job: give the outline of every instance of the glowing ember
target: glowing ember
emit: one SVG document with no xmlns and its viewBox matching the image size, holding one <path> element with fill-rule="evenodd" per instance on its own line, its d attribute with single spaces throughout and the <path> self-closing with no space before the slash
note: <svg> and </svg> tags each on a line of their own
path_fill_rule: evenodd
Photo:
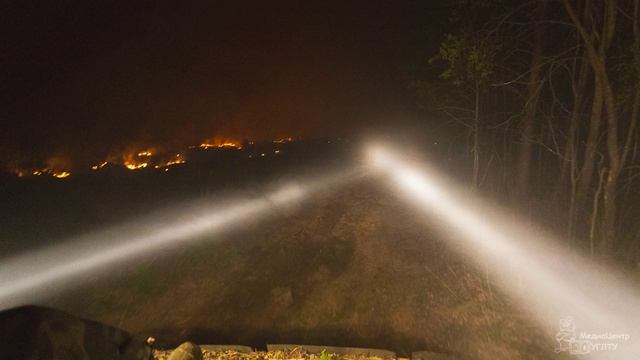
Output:
<svg viewBox="0 0 640 360">
<path fill-rule="evenodd" d="M 157 169 L 162 168 L 167 168 L 167 167 L 179 164 L 183 164 L 187 162 L 186 161 L 181 159 L 176 159 L 178 160 L 172 160 L 165 163 L 161 165 L 156 165 L 153 167 Z"/>
<path fill-rule="evenodd" d="M 175 155 L 174 159 L 158 164 L 153 167 L 156 169 L 164 169 L 164 171 L 168 171 L 168 167 L 175 165 L 187 163 L 186 162 L 181 153 L 180 155 L 179 153 Z"/>
<path fill-rule="evenodd" d="M 145 168 L 149 165 L 148 164 L 147 162 L 139 163 L 135 163 L 127 161 L 127 162 L 124 163 L 124 166 L 130 170 L 136 170 L 140 169 Z"/>
<path fill-rule="evenodd" d="M 103 162 L 97 165 L 92 166 L 91 169 L 94 170 L 98 170 L 104 167 L 109 163 L 105 161 L 106 162 Z"/>
<path fill-rule="evenodd" d="M 293 142 L 293 138 L 291 137 L 284 137 L 286 138 L 282 138 L 275 140 L 274 140 L 271 142 L 281 144 Z"/>
<path fill-rule="evenodd" d="M 144 151 L 140 152 L 136 155 L 139 157 L 149 157 L 153 155 L 152 151 L 148 150 L 146 150 Z"/>
<path fill-rule="evenodd" d="M 206 139 L 200 144 L 196 146 L 192 146 L 189 148 L 199 148 L 203 149 L 220 148 L 239 149 L 243 149 L 242 148 L 241 142 L 235 139 L 221 136 L 215 136 L 217 137 Z"/>
<path fill-rule="evenodd" d="M 215 148 L 231 148 L 240 149 L 243 147 L 238 144 L 239 143 L 231 142 L 226 142 L 219 144 L 203 143 L 199 145 L 199 147 L 204 149 Z"/>
<path fill-rule="evenodd" d="M 15 170 L 14 173 L 17 177 L 24 177 L 29 175 L 34 176 L 41 176 L 46 175 L 61 179 L 68 177 L 72 174 L 65 170 L 54 170 L 47 168 L 41 168 L 43 169 L 25 170 Z"/>
<path fill-rule="evenodd" d="M 178 160 L 173 160 L 166 163 L 165 166 L 169 166 L 178 164 L 182 164 L 186 162 L 187 161 L 180 159 L 176 159 Z"/>
<path fill-rule="evenodd" d="M 62 172 L 53 172 L 52 175 L 53 177 L 60 178 L 65 178 L 70 176 L 71 174 L 69 172 L 65 171 L 60 171 Z"/>
</svg>

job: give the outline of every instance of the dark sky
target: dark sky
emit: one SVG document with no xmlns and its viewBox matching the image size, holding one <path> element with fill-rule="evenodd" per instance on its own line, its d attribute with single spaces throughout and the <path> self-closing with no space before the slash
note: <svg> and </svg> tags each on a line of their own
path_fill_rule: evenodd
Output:
<svg viewBox="0 0 640 360">
<path fill-rule="evenodd" d="M 0 84 L 2 127 L 0 145 L 3 155 L 12 159 L 43 158 L 56 154 L 73 155 L 75 161 L 92 161 L 132 145 L 171 147 L 192 143 L 217 135 L 262 139 L 286 135 L 311 137 L 349 133 L 365 127 L 379 115 L 399 113 L 412 107 L 406 82 L 398 68 L 427 57 L 437 46 L 443 14 L 432 1 L 290 1 L 172 1 L 16 1 L 4 5 L 0 53 L 4 81 Z"/>
</svg>

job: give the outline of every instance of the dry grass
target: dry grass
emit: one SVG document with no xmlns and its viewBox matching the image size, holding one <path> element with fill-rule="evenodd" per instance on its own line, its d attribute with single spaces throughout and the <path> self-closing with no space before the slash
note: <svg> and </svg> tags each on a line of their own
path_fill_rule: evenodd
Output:
<svg viewBox="0 0 640 360">
<path fill-rule="evenodd" d="M 373 356 L 353 355 L 328 354 L 324 356 L 320 354 L 309 353 L 303 349 L 299 348 L 289 350 L 267 351 L 257 351 L 249 353 L 238 352 L 233 350 L 217 351 L 202 350 L 204 360 L 319 360 L 323 359 L 334 360 L 383 360 L 382 358 Z M 154 350 L 154 360 L 167 360 L 172 350 L 169 350 Z"/>
<path fill-rule="evenodd" d="M 530 319 L 509 302 L 492 283 L 495 276 L 468 264 L 434 226 L 425 226 L 422 218 L 398 202 L 395 196 L 375 188 L 359 187 L 314 200 L 312 205 L 282 220 L 259 226 L 250 226 L 243 232 L 226 235 L 223 241 L 181 250 L 146 266 L 138 265 L 137 270 L 123 270 L 123 277 L 88 289 L 74 298 L 83 300 L 78 304 L 71 304 L 68 309 L 85 317 L 118 325 L 132 332 L 157 337 L 160 346 L 173 347 L 184 340 L 202 343 L 223 342 L 260 346 L 268 341 L 283 343 L 311 343 L 341 346 L 384 348 L 405 356 L 414 351 L 426 350 L 452 354 L 457 358 L 476 359 L 521 358 L 554 358 L 554 339 L 536 329 Z M 295 359 L 296 354 L 255 352 L 249 355 L 237 353 L 216 353 L 205 355 L 209 358 Z M 306 354 L 299 359 L 310 359 L 313 354 Z"/>
</svg>

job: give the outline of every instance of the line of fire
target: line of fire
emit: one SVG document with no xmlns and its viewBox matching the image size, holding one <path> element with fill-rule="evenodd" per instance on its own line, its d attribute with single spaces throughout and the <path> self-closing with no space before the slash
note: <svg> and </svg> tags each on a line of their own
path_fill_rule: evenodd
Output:
<svg viewBox="0 0 640 360">
<path fill-rule="evenodd" d="M 125 168 L 130 170 L 153 169 L 168 172 L 172 166 L 184 164 L 188 161 L 189 157 L 196 156 L 202 151 L 240 151 L 249 158 L 261 158 L 280 154 L 288 145 L 296 140 L 292 137 L 285 137 L 267 141 L 236 140 L 228 138 L 215 137 L 204 141 L 198 145 L 189 146 L 185 149 L 179 149 L 175 151 L 163 151 L 156 147 L 146 147 L 141 150 L 128 152 L 119 156 L 111 156 L 105 160 L 85 168 L 76 168 L 73 173 L 85 173 L 89 170 L 94 171 L 104 170 L 116 167 Z M 62 167 L 55 165 L 35 168 L 9 167 L 5 171 L 18 177 L 47 176 L 59 179 L 65 179 L 72 175 L 70 167 Z M 62 163 L 71 163 L 69 159 Z"/>
</svg>

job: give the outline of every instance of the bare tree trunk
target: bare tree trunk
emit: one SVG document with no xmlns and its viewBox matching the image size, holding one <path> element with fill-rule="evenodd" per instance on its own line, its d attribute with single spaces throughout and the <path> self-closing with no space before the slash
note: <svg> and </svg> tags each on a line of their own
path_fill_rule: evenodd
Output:
<svg viewBox="0 0 640 360">
<path fill-rule="evenodd" d="M 479 126 L 480 118 L 480 87 L 478 81 L 475 84 L 475 99 L 474 114 L 473 135 L 474 139 L 473 150 L 473 185 L 476 190 L 479 186 L 480 158 L 479 152 L 480 142 Z"/>
<path fill-rule="evenodd" d="M 636 89 L 633 103 L 629 128 L 627 130 L 627 136 L 621 152 L 618 137 L 618 119 L 615 109 L 615 98 L 612 90 L 610 87 L 606 89 L 608 96 L 608 101 L 607 112 L 611 113 L 608 117 L 607 149 L 610 167 L 607 177 L 607 181 L 604 188 L 604 210 L 602 226 L 602 237 L 599 251 L 604 257 L 608 257 L 612 255 L 612 251 L 614 247 L 617 233 L 616 223 L 617 217 L 617 194 L 619 178 L 626 161 L 631 145 L 636 128 L 638 115 L 640 108 L 640 90 Z"/>
<path fill-rule="evenodd" d="M 602 226 L 602 235 L 599 250 L 602 257 L 610 257 L 611 255 L 616 236 L 617 202 L 617 197 L 618 179 L 621 172 L 622 165 L 619 151 L 617 135 L 618 129 L 618 120 L 615 111 L 615 102 L 607 107 L 607 113 L 612 112 L 608 116 L 607 144 L 609 163 L 610 167 L 607 176 L 607 180 L 604 189 L 604 193 L 603 204 L 604 208 Z M 611 91 L 611 99 L 605 102 L 614 102 Z"/>
<path fill-rule="evenodd" d="M 519 156 L 517 163 L 517 168 L 515 188 L 515 193 L 517 201 L 522 204 L 524 201 L 529 188 L 531 173 L 532 154 L 534 141 L 533 140 L 534 131 L 537 106 L 542 84 L 540 77 L 544 37 L 544 26 L 541 21 L 544 17 L 546 2 L 539 1 L 536 11 L 536 18 L 538 22 L 535 27 L 534 44 L 534 48 L 528 82 L 527 98 L 525 106 L 525 112 L 522 124 L 521 140 Z"/>
<path fill-rule="evenodd" d="M 567 135 L 567 141 L 563 153 L 564 160 L 559 181 L 559 186 L 563 187 L 566 181 L 567 173 L 576 167 L 576 144 L 579 137 L 578 128 L 581 119 L 581 112 L 584 101 L 584 95 L 586 88 L 589 72 L 588 64 L 583 60 L 579 60 L 580 64 L 578 68 L 578 80 L 572 83 L 573 101 L 568 132 Z"/>
<path fill-rule="evenodd" d="M 583 161 L 579 173 L 577 180 L 577 186 L 575 196 L 575 210 L 584 209 L 589 195 L 589 191 L 592 184 L 596 161 L 597 150 L 602 121 L 603 103 L 603 93 L 600 78 L 596 75 L 594 81 L 594 93 L 592 101 L 592 106 Z M 574 213 L 572 216 L 574 221 L 579 214 Z"/>
<path fill-rule="evenodd" d="M 601 98 L 600 113 L 603 104 L 606 110 L 607 120 L 607 151 L 609 166 L 606 182 L 604 186 L 603 206 L 604 210 L 602 222 L 601 237 L 599 244 L 599 252 L 602 257 L 610 257 L 616 233 L 616 226 L 617 209 L 616 194 L 619 176 L 623 165 L 618 140 L 618 120 L 615 95 L 608 76 L 606 62 L 606 54 L 615 34 L 617 9 L 617 4 L 615 0 L 604 0 L 603 25 L 600 33 L 592 34 L 588 33 L 584 26 L 577 16 L 569 0 L 564 0 L 565 9 L 580 34 L 586 49 L 587 56 L 595 74 L 595 87 Z M 583 187 L 585 181 L 592 181 L 581 177 L 582 184 L 578 191 L 584 190 L 588 191 L 589 187 Z M 598 100 L 594 93 L 594 106 Z M 598 40 L 597 48 L 594 38 Z M 587 25 L 593 26 L 593 22 Z"/>
<path fill-rule="evenodd" d="M 609 169 L 607 177 L 607 181 L 604 188 L 604 209 L 602 227 L 602 237 L 600 246 L 601 250 L 601 256 L 606 257 L 611 257 L 616 235 L 617 205 L 617 193 L 619 176 L 622 170 L 623 161 L 618 138 L 619 119 L 617 113 L 617 105 L 614 92 L 608 77 L 605 61 L 606 57 L 603 51 L 601 60 L 594 63 L 601 74 L 603 88 L 604 100 L 607 116 L 607 151 L 609 162 Z M 615 31 L 615 25 L 617 10 L 617 5 L 615 0 L 610 0 L 605 2 L 605 20 L 603 32 L 605 37 L 605 42 L 610 43 Z"/>
<path fill-rule="evenodd" d="M 618 181 L 627 160 L 628 156 L 637 126 L 638 116 L 640 112 L 640 88 L 636 86 L 631 110 L 629 126 L 626 135 L 627 135 L 620 152 L 620 145 L 618 137 L 619 121 L 616 110 L 615 95 L 609 82 L 605 88 L 605 101 L 607 112 L 608 127 L 607 140 L 607 151 L 611 168 L 608 173 L 604 196 L 604 213 L 602 234 L 603 232 L 602 240 L 600 245 L 601 251 L 604 256 L 611 256 L 615 243 L 617 232 L 616 224 L 617 216 L 617 197 Z M 640 51 L 640 0 L 634 0 L 633 21 L 634 51 Z M 615 1 L 611 1 L 608 5 L 608 12 L 616 12 Z M 603 66 L 603 71 L 607 70 Z"/>
<path fill-rule="evenodd" d="M 595 248 L 596 236 L 597 224 L 599 208 L 599 201 L 601 194 L 603 186 L 604 180 L 604 176 L 606 173 L 606 169 L 602 168 L 600 171 L 598 186 L 595 193 L 593 197 L 593 204 L 592 211 L 590 228 L 589 237 L 589 249 L 591 257 L 595 257 Z"/>
<path fill-rule="evenodd" d="M 604 192 L 603 205 L 604 207 L 601 234 L 601 238 L 598 249 L 601 257 L 606 258 L 611 257 L 613 248 L 615 242 L 616 232 L 617 202 L 617 185 L 619 173 L 617 171 L 610 169 L 608 173 L 606 183 L 604 187 Z"/>
<path fill-rule="evenodd" d="M 568 167 L 569 179 L 569 209 L 567 229 L 567 239 L 569 246 L 573 246 L 574 238 L 574 227 L 576 207 L 576 195 L 578 179 L 577 176 L 578 163 L 576 147 L 579 138 L 578 125 L 581 119 L 581 111 L 589 72 L 588 64 L 581 59 L 578 74 L 578 81 L 573 84 L 574 99 L 568 133 L 568 137 L 564 152 L 564 160 L 558 185 L 558 189 L 563 189 L 565 185 L 565 181 Z"/>
</svg>

